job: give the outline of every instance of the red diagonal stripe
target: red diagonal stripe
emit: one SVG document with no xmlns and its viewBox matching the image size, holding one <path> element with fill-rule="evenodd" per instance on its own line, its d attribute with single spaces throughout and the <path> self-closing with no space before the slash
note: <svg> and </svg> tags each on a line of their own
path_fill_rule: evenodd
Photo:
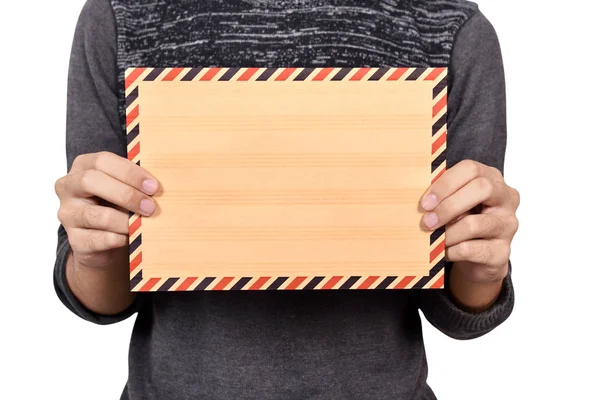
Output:
<svg viewBox="0 0 600 400">
<path fill-rule="evenodd" d="M 261 277 L 248 289 L 251 290 L 259 290 L 272 278 L 268 277 Z"/>
<path fill-rule="evenodd" d="M 444 275 L 443 275 L 430 287 L 434 289 L 439 289 L 443 287 L 444 285 Z"/>
<path fill-rule="evenodd" d="M 447 102 L 447 95 L 445 95 L 434 105 L 433 110 L 432 117 L 434 117 L 446 106 Z"/>
<path fill-rule="evenodd" d="M 138 117 L 139 113 L 139 105 L 137 105 L 131 112 L 127 114 L 126 121 L 126 125 L 128 126 Z"/>
<path fill-rule="evenodd" d="M 209 81 L 213 79 L 219 72 L 222 69 L 220 68 L 209 68 L 207 72 L 200 78 L 200 81 Z"/>
<path fill-rule="evenodd" d="M 331 289 L 344 277 L 340 276 L 335 276 L 331 278 L 327 281 L 327 283 L 321 288 L 325 290 Z"/>
<path fill-rule="evenodd" d="M 131 272 L 141 264 L 142 260 L 142 252 L 140 252 L 134 259 L 130 261 L 130 272 Z"/>
<path fill-rule="evenodd" d="M 128 160 L 132 161 L 139 153 L 140 151 L 140 143 L 138 142 L 128 153 Z"/>
<path fill-rule="evenodd" d="M 440 136 L 432 145 L 432 155 L 436 153 L 441 146 L 446 142 L 447 137 L 446 132 L 443 132 Z"/>
<path fill-rule="evenodd" d="M 400 79 L 408 70 L 408 68 L 397 68 L 388 78 L 387 80 L 390 81 L 396 81 Z"/>
<path fill-rule="evenodd" d="M 188 290 L 191 285 L 199 279 L 196 277 L 189 277 L 184 280 L 184 281 L 177 289 L 176 287 L 176 291 L 184 291 Z"/>
<path fill-rule="evenodd" d="M 129 236 L 131 236 L 140 228 L 141 224 L 141 216 L 139 216 L 130 224 L 129 229 Z"/>
<path fill-rule="evenodd" d="M 283 290 L 295 290 L 309 277 L 297 277 Z"/>
<path fill-rule="evenodd" d="M 139 77 L 145 70 L 145 68 L 136 68 L 126 77 L 125 82 L 125 86 L 127 90 Z"/>
<path fill-rule="evenodd" d="M 166 81 L 171 81 L 175 79 L 184 69 L 185 68 L 174 68 L 161 80 Z"/>
<path fill-rule="evenodd" d="M 297 277 L 283 290 L 296 290 L 307 278 L 308 277 Z"/>
<path fill-rule="evenodd" d="M 370 276 L 357 288 L 360 289 L 369 289 L 371 285 L 373 285 L 379 278 L 379 276 Z"/>
<path fill-rule="evenodd" d="M 446 170 L 447 169 L 443 168 L 442 169 L 438 175 L 432 179 L 432 183 L 433 183 L 439 179 L 444 173 Z"/>
<path fill-rule="evenodd" d="M 350 79 L 350 81 L 358 81 L 362 79 L 371 69 L 372 68 L 360 68 Z"/>
<path fill-rule="evenodd" d="M 434 261 L 442 252 L 445 248 L 445 240 L 442 240 L 430 253 L 430 263 Z"/>
<path fill-rule="evenodd" d="M 407 287 L 415 278 L 415 276 L 406 276 L 393 288 L 396 289 L 403 289 Z"/>
<path fill-rule="evenodd" d="M 434 68 L 432 72 L 424 79 L 427 81 L 433 81 L 443 72 L 443 68 Z"/>
<path fill-rule="evenodd" d="M 277 81 L 284 81 L 288 79 L 296 69 L 297 68 L 287 68 L 274 80 Z"/>
<path fill-rule="evenodd" d="M 159 282 L 161 278 L 152 278 L 148 280 L 146 284 L 145 284 L 141 287 L 140 291 L 149 291 Z"/>
<path fill-rule="evenodd" d="M 324 68 L 311 80 L 316 81 L 322 81 L 335 69 L 330 67 L 331 68 Z"/>
<path fill-rule="evenodd" d="M 217 290 L 217 291 L 225 289 L 225 287 L 235 278 L 231 277 L 225 277 L 221 279 L 213 289 L 213 290 Z"/>
<path fill-rule="evenodd" d="M 253 77 L 259 69 L 260 68 L 248 68 L 238 79 L 238 81 L 247 81 Z"/>
</svg>

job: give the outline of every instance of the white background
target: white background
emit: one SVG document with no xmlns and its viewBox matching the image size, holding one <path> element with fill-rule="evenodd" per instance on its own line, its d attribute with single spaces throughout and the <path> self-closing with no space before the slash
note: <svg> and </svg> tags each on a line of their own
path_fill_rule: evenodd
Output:
<svg viewBox="0 0 600 400">
<path fill-rule="evenodd" d="M 430 368 L 430 383 L 440 399 L 600 399 L 597 381 L 600 370 L 597 287 L 600 280 L 597 237 L 599 220 L 598 174 L 600 84 L 598 16 L 592 1 L 512 0 L 479 0 L 480 7 L 495 26 L 503 48 L 508 88 L 509 139 L 506 163 L 506 180 L 522 193 L 521 227 L 513 246 L 514 279 L 516 288 L 516 308 L 507 322 L 483 338 L 462 342 L 451 340 L 425 324 L 425 336 Z M 2 2 L 0 33 L 0 134 L 1 267 L 0 280 L 0 398 L 13 399 L 55 398 L 68 399 L 118 399 L 126 379 L 128 342 L 134 319 L 112 326 L 96 326 L 78 319 L 62 306 L 55 295 L 52 283 L 58 204 L 53 188 L 54 181 L 65 173 L 64 134 L 67 67 L 73 30 L 84 0 Z"/>
</svg>

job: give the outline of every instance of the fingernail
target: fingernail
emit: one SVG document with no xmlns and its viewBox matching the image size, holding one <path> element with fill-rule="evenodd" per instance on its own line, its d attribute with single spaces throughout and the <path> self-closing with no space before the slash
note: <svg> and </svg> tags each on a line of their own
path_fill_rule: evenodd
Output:
<svg viewBox="0 0 600 400">
<path fill-rule="evenodd" d="M 143 199 L 140 204 L 140 208 L 142 212 L 148 215 L 152 214 L 155 210 L 155 205 L 153 201 L 147 199 Z"/>
<path fill-rule="evenodd" d="M 155 182 L 157 181 L 150 179 L 148 179 L 143 181 L 142 186 L 143 189 L 146 193 L 151 195 L 155 193 L 158 189 L 158 182 Z"/>
<path fill-rule="evenodd" d="M 426 210 L 433 210 L 438 204 L 438 200 L 436 195 L 434 194 L 428 194 L 423 198 L 422 203 L 422 207 Z"/>
<path fill-rule="evenodd" d="M 434 213 L 428 213 L 424 216 L 423 220 L 426 226 L 431 229 L 432 228 L 436 226 L 439 222 L 439 220 L 438 216 Z"/>
</svg>

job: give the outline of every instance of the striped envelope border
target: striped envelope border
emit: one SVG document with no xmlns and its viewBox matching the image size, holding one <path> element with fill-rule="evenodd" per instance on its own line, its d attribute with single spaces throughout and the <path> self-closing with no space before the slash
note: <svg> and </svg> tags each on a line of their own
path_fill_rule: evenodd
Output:
<svg viewBox="0 0 600 400">
<path fill-rule="evenodd" d="M 189 82 L 212 81 L 376 81 L 432 81 L 432 136 L 431 159 L 431 183 L 435 182 L 446 170 L 447 103 L 447 68 L 128 68 L 125 74 L 125 90 L 127 149 L 129 160 L 140 166 L 140 155 L 138 86 L 141 82 L 156 81 L 185 81 Z M 400 289 L 439 289 L 444 287 L 444 269 L 445 227 L 430 233 L 430 273 L 425 276 L 297 276 L 283 277 L 271 276 L 249 277 L 196 277 L 144 278 L 143 273 L 143 218 L 137 214 L 131 214 L 129 220 L 130 288 L 135 292 L 178 291 L 266 290 Z"/>
</svg>

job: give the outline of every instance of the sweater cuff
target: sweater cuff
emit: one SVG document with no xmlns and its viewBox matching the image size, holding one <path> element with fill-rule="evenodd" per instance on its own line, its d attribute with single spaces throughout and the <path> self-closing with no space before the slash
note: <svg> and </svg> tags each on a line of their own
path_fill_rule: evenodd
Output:
<svg viewBox="0 0 600 400">
<path fill-rule="evenodd" d="M 137 300 L 127 309 L 119 314 L 107 316 L 96 313 L 90 310 L 79 301 L 72 291 L 68 283 L 66 276 L 66 267 L 67 259 L 71 249 L 65 232 L 64 236 L 59 234 L 59 243 L 57 249 L 53 278 L 55 290 L 60 300 L 68 309 L 81 318 L 90 322 L 101 325 L 106 325 L 115 323 L 126 319 L 137 311 Z"/>
<path fill-rule="evenodd" d="M 448 289 L 436 290 L 429 290 L 421 295 L 421 308 L 428 321 L 439 330 L 450 337 L 461 340 L 477 338 L 491 331 L 505 321 L 510 315 L 514 307 L 514 289 L 512 284 L 511 273 L 512 267 L 509 260 L 509 272 L 502 285 L 501 291 L 495 303 L 488 310 L 481 312 L 472 312 L 464 310 L 454 300 Z"/>
</svg>

